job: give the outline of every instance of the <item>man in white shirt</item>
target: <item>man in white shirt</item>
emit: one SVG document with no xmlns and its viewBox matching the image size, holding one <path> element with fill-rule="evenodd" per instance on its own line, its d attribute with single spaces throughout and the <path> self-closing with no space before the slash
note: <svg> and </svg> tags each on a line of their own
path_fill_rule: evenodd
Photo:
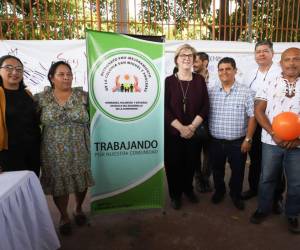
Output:
<svg viewBox="0 0 300 250">
<path fill-rule="evenodd" d="M 260 224 L 267 216 L 270 212 L 272 205 L 276 185 L 278 180 L 278 176 L 284 168 L 287 179 L 287 191 L 285 207 L 285 213 L 287 218 L 289 229 L 292 233 L 300 233 L 300 225 L 298 222 L 298 217 L 300 213 L 300 170 L 299 166 L 300 158 L 300 138 L 288 141 L 281 139 L 272 128 L 272 122 L 274 117 L 283 112 L 292 112 L 300 115 L 300 48 L 289 48 L 282 53 L 280 64 L 282 68 L 282 75 L 264 83 L 262 87 L 258 91 L 256 95 L 255 110 L 255 117 L 263 129 L 262 134 L 262 171 L 259 184 L 258 201 L 258 208 L 252 216 L 250 221 L 255 224 Z"/>
<path fill-rule="evenodd" d="M 255 48 L 255 60 L 258 66 L 248 72 L 245 76 L 243 80 L 243 84 L 249 87 L 256 92 L 260 89 L 263 84 L 281 74 L 281 70 L 280 66 L 276 63 L 272 61 L 274 53 L 273 49 L 273 45 L 271 41 L 265 40 L 256 43 Z M 251 198 L 257 195 L 258 189 L 258 185 L 261 172 L 261 152 L 262 148 L 261 139 L 261 128 L 259 124 L 258 124 L 254 135 L 252 139 L 252 146 L 250 152 L 249 151 L 250 163 L 248 177 L 249 186 L 249 190 L 242 193 L 242 199 L 246 200 Z M 275 214 L 280 214 L 282 210 L 281 207 L 282 193 L 284 192 L 285 186 L 283 175 L 281 174 L 280 178 L 278 178 L 278 185 L 276 189 L 276 194 L 274 198 L 273 210 Z"/>
</svg>

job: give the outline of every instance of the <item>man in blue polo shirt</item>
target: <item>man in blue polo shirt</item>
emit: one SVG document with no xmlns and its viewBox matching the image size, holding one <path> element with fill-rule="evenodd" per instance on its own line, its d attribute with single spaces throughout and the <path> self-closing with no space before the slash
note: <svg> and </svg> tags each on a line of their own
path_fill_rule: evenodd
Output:
<svg viewBox="0 0 300 250">
<path fill-rule="evenodd" d="M 233 58 L 225 57 L 218 62 L 218 74 L 220 82 L 213 87 L 209 89 L 210 110 L 209 119 L 209 127 L 212 137 L 213 137 L 209 148 L 209 156 L 213 172 L 215 191 L 212 197 L 212 202 L 216 204 L 222 201 L 226 192 L 224 178 L 226 160 L 229 163 L 232 171 L 229 185 L 231 198 L 236 208 L 244 210 L 244 203 L 241 198 L 241 193 L 243 184 L 245 163 L 247 154 L 251 147 L 252 137 L 255 130 L 256 124 L 254 116 L 254 92 L 247 87 L 236 82 L 235 77 L 237 71 L 235 62 Z"/>
</svg>

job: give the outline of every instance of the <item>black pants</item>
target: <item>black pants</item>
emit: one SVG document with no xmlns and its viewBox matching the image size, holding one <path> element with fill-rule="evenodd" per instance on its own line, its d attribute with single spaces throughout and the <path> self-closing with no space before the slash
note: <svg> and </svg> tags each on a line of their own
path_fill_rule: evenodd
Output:
<svg viewBox="0 0 300 250">
<path fill-rule="evenodd" d="M 39 176 L 40 170 L 40 150 L 39 146 L 35 145 L 31 145 L 29 146 L 24 145 L 24 147 L 21 147 L 11 148 L 8 150 L 4 150 L 0 151 L 0 166 L 2 167 L 3 171 L 10 171 L 29 170 L 35 172 L 36 175 Z"/>
<path fill-rule="evenodd" d="M 195 179 L 200 182 L 208 182 L 211 174 L 211 167 L 209 164 L 210 162 L 208 158 L 209 158 L 209 141 L 206 141 L 201 144 L 200 153 L 200 163 L 195 169 Z"/>
<path fill-rule="evenodd" d="M 257 193 L 261 171 L 262 146 L 261 137 L 261 133 L 262 129 L 258 124 L 257 127 L 253 136 L 253 140 L 250 152 L 249 151 L 250 163 L 248 177 L 249 187 L 253 192 Z M 278 177 L 278 181 L 276 186 L 274 200 L 282 199 L 282 195 L 285 190 L 286 183 L 285 182 L 285 177 L 283 171 L 281 171 Z"/>
<path fill-rule="evenodd" d="M 225 165 L 227 160 L 229 164 L 231 169 L 231 175 L 229 184 L 230 190 L 230 196 L 233 198 L 239 198 L 242 190 L 244 175 L 245 164 L 246 160 L 247 154 L 241 152 L 241 145 L 243 141 L 243 137 L 239 139 L 230 141 L 231 140 L 212 139 L 209 147 L 209 158 L 211 162 L 212 167 L 215 190 L 218 193 L 225 193 L 226 189 L 224 180 L 225 174 Z"/>
<path fill-rule="evenodd" d="M 180 137 L 171 136 L 165 138 L 165 166 L 167 178 L 168 182 L 169 192 L 171 199 L 178 199 L 181 197 L 182 193 L 189 194 L 193 192 L 193 177 L 196 166 L 199 166 L 200 162 L 199 152 L 201 147 L 200 143 L 191 139 L 184 139 Z"/>
</svg>

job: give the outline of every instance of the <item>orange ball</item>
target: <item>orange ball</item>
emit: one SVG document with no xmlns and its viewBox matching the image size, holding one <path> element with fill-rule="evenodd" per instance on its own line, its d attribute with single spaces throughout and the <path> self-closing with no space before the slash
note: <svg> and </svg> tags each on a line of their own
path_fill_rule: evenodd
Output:
<svg viewBox="0 0 300 250">
<path fill-rule="evenodd" d="M 274 117 L 272 124 L 272 128 L 276 136 L 283 140 L 287 140 L 288 141 L 293 140 L 300 136 L 300 117 L 296 114 L 292 112 L 283 112 Z"/>
<path fill-rule="evenodd" d="M 298 115 L 298 126 L 299 136 L 300 134 L 300 115 Z"/>
</svg>

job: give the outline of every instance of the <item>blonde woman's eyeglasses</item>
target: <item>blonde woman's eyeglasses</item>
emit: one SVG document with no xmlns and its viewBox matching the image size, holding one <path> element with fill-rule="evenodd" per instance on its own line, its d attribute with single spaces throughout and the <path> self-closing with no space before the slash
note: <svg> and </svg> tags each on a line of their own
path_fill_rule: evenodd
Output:
<svg viewBox="0 0 300 250">
<path fill-rule="evenodd" d="M 185 58 L 192 59 L 193 58 L 193 54 L 180 54 L 179 57 L 183 59 Z"/>
</svg>

